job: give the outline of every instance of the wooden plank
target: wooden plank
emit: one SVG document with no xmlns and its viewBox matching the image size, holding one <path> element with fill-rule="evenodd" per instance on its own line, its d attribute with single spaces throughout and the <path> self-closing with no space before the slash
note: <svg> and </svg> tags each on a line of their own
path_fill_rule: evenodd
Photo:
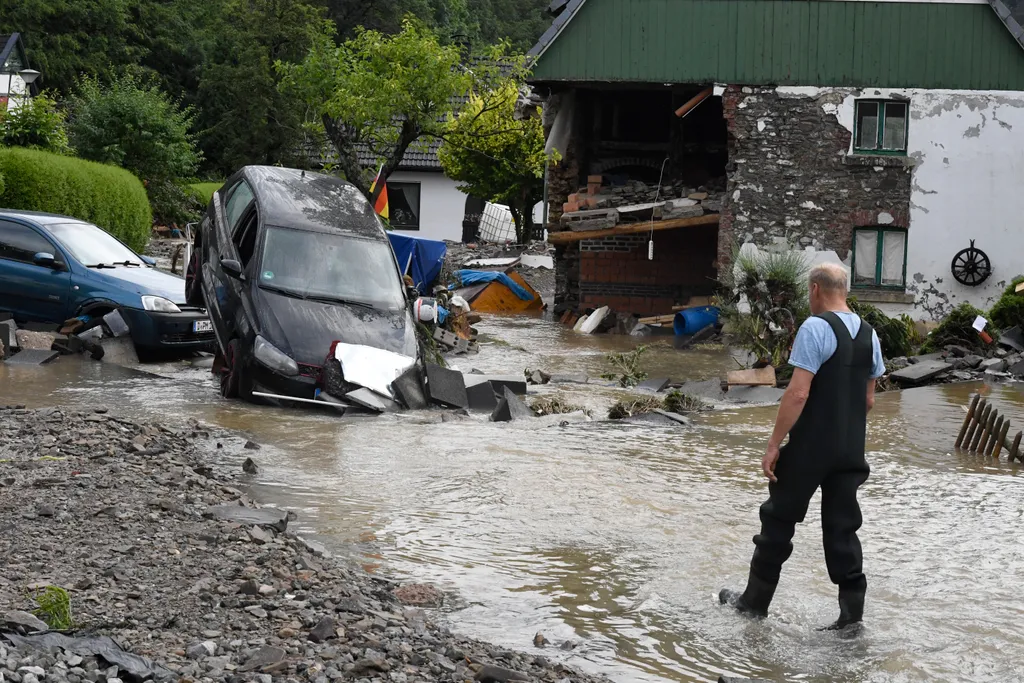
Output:
<svg viewBox="0 0 1024 683">
<path fill-rule="evenodd" d="M 769 366 L 764 368 L 732 371 L 727 373 L 726 378 L 726 382 L 728 386 L 765 386 L 776 387 L 776 376 L 774 367 Z"/>
<path fill-rule="evenodd" d="M 1009 459 L 1011 463 L 1019 457 L 1019 447 L 1024 433 L 1018 431 L 1010 448 Z"/>
<path fill-rule="evenodd" d="M 1024 281 L 1016 286 L 1015 291 L 1017 293 L 1024 291 Z"/>
<path fill-rule="evenodd" d="M 1004 446 L 1006 437 L 1010 426 L 1010 420 L 1006 419 L 999 431 L 999 433 L 993 453 L 993 456 L 997 461 Z"/>
<path fill-rule="evenodd" d="M 976 394 L 971 403 L 955 443 L 955 448 L 959 449 L 963 442 L 968 428 L 973 418 L 980 399 L 980 394 Z"/>
<path fill-rule="evenodd" d="M 556 245 L 565 244 L 588 239 L 596 239 L 618 235 L 643 233 L 706 225 L 718 225 L 721 214 L 708 214 L 703 216 L 687 218 L 640 223 L 629 225 L 620 225 L 614 228 L 592 231 L 568 231 L 549 233 L 547 242 Z"/>
<path fill-rule="evenodd" d="M 638 322 L 642 324 L 651 325 L 660 325 L 674 322 L 675 314 L 667 314 L 665 315 L 654 316 L 639 319 Z"/>
<path fill-rule="evenodd" d="M 981 416 L 987 406 L 987 399 L 982 397 L 975 410 L 968 430 L 962 445 L 965 450 L 971 450 L 971 446 L 973 442 L 974 436 L 979 427 Z"/>
</svg>

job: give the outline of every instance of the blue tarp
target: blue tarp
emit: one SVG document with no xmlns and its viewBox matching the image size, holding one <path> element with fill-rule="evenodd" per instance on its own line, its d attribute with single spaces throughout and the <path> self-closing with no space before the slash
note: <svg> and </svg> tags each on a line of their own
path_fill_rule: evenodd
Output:
<svg viewBox="0 0 1024 683">
<path fill-rule="evenodd" d="M 447 249 L 445 242 L 423 239 L 389 231 L 388 235 L 402 273 L 411 275 L 417 289 L 422 293 L 427 293 L 427 287 L 437 278 L 441 271 Z"/>
<path fill-rule="evenodd" d="M 463 286 L 487 282 L 498 281 L 507 287 L 521 299 L 527 301 L 533 300 L 534 296 L 513 280 L 504 272 L 495 271 L 459 270 L 457 274 Z"/>
</svg>

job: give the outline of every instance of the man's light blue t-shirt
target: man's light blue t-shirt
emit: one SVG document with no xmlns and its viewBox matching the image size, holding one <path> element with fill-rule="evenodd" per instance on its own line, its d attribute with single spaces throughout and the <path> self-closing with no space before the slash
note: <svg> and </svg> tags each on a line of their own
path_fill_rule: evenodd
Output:
<svg viewBox="0 0 1024 683">
<path fill-rule="evenodd" d="M 801 326 L 795 339 L 789 362 L 792 366 L 804 369 L 815 374 L 826 361 L 830 359 L 837 349 L 837 340 L 832 328 L 826 320 L 811 316 Z M 885 372 L 884 361 L 877 333 L 872 331 L 873 363 L 872 378 L 881 377 Z M 836 312 L 850 332 L 851 338 L 856 338 L 861 326 L 861 318 L 853 312 Z"/>
</svg>

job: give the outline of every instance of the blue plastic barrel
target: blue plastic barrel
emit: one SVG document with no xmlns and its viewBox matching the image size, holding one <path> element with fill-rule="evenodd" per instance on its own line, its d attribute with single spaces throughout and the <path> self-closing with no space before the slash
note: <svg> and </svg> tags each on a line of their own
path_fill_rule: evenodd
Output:
<svg viewBox="0 0 1024 683">
<path fill-rule="evenodd" d="M 687 309 L 677 312 L 674 319 L 674 331 L 677 336 L 682 335 L 692 335 L 710 325 L 717 324 L 720 313 L 720 308 L 712 306 L 706 306 Z"/>
</svg>

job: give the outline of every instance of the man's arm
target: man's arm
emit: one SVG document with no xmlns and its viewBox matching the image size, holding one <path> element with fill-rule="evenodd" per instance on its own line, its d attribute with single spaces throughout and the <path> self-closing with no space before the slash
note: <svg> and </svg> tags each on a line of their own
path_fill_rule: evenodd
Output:
<svg viewBox="0 0 1024 683">
<path fill-rule="evenodd" d="M 866 409 L 869 414 L 875 404 L 876 383 L 876 379 L 872 378 L 868 380 L 866 400 Z"/>
<path fill-rule="evenodd" d="M 762 468 L 766 477 L 773 482 L 777 481 L 774 472 L 779 455 L 779 450 L 783 440 L 796 423 L 802 412 L 808 398 L 814 374 L 802 368 L 794 368 L 794 374 L 782 398 L 772 435 L 769 440 L 767 450 L 762 462 Z"/>
</svg>

